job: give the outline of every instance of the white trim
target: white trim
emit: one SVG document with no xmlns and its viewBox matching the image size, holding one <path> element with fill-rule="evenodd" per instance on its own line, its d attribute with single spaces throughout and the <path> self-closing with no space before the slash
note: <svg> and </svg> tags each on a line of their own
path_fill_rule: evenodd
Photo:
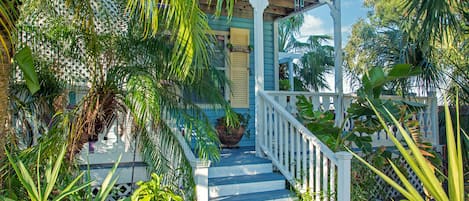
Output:
<svg viewBox="0 0 469 201">
<path fill-rule="evenodd" d="M 334 27 L 334 46 L 335 58 L 334 62 L 335 76 L 335 92 L 339 94 L 338 102 L 337 107 L 337 111 L 340 115 L 336 119 L 336 125 L 340 125 L 343 121 L 344 112 L 343 107 L 343 70 L 342 63 L 343 65 L 342 52 L 342 42 L 341 19 L 341 4 L 340 0 L 334 0 L 333 4 L 329 0 L 325 0 L 330 9 L 331 15 L 333 19 Z"/>
<path fill-rule="evenodd" d="M 317 8 L 326 4 L 326 3 L 320 1 L 319 4 L 316 4 L 312 6 L 304 8 L 302 10 L 294 12 L 280 19 L 284 20 L 295 16 L 296 16 L 296 15 L 305 13 L 313 9 Z"/>
<path fill-rule="evenodd" d="M 274 31 L 273 35 L 274 55 L 274 90 L 278 91 L 279 89 L 279 54 L 278 33 L 278 28 L 279 22 L 277 18 L 273 23 L 273 31 Z"/>
<path fill-rule="evenodd" d="M 256 149 L 256 155 L 260 156 L 261 153 L 260 148 L 259 140 L 260 132 L 260 125 L 262 122 L 261 117 L 262 119 L 261 108 L 262 106 L 260 102 L 259 92 L 264 90 L 264 36 L 263 38 L 264 31 L 263 14 L 265 9 L 269 4 L 268 0 L 248 0 L 253 8 L 254 20 L 254 52 L 255 74 L 254 78 L 255 80 L 255 123 Z"/>
</svg>

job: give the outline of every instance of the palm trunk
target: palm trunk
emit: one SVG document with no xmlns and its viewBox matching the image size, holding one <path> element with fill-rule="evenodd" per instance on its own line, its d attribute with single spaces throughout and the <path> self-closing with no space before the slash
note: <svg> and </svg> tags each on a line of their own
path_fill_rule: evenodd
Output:
<svg viewBox="0 0 469 201">
<path fill-rule="evenodd" d="M 9 95 L 9 79 L 11 67 L 12 64 L 7 56 L 6 51 L 9 51 L 11 49 L 11 45 L 7 44 L 9 50 L 5 50 L 1 45 L 0 50 L 1 55 L 0 60 L 0 161 L 4 160 L 5 154 L 5 146 L 8 139 L 8 126 L 9 112 L 8 108 L 9 98 L 8 93 Z M 4 38 L 7 38 L 3 31 L 0 31 Z"/>
<path fill-rule="evenodd" d="M 8 128 L 7 124 L 8 116 L 8 91 L 9 79 L 9 75 L 11 64 L 2 62 L 0 65 L 0 160 L 3 159 L 4 155 L 4 145 L 6 144 L 7 138 L 7 132 Z"/>
</svg>

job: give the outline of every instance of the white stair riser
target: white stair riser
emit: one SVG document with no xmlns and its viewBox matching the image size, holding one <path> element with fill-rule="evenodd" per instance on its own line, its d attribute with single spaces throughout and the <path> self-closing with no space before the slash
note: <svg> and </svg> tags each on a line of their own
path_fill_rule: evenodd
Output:
<svg viewBox="0 0 469 201">
<path fill-rule="evenodd" d="M 227 177 L 230 176 L 251 175 L 267 173 L 271 173 L 272 171 L 272 164 L 266 163 L 262 163 L 264 164 L 251 164 L 247 165 L 231 166 L 209 167 L 209 178 Z"/>
<path fill-rule="evenodd" d="M 234 184 L 214 186 L 209 187 L 209 197 L 212 198 L 228 195 L 235 195 L 251 193 L 270 191 L 279 190 L 285 189 L 285 181 L 283 180 L 273 180 L 275 181 L 270 181 L 254 182 L 248 183 Z"/>
</svg>

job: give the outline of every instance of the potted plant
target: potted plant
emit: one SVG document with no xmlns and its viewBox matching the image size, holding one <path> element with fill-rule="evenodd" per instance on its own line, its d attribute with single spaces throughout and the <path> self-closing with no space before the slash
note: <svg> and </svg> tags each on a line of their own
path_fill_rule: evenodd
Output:
<svg viewBox="0 0 469 201">
<path fill-rule="evenodd" d="M 239 113 L 234 113 L 236 114 L 237 122 L 236 120 L 232 123 L 228 124 L 227 117 L 225 116 L 218 118 L 216 127 L 218 136 L 221 143 L 223 147 L 233 148 L 238 147 L 239 142 L 246 133 L 247 138 L 248 136 L 249 138 L 249 130 L 247 129 L 248 123 L 250 118 L 248 114 L 244 115 L 243 115 Z"/>
</svg>

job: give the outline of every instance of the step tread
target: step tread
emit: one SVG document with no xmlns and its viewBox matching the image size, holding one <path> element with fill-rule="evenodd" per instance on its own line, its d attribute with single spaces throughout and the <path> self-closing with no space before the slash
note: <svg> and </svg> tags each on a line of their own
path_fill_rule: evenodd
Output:
<svg viewBox="0 0 469 201">
<path fill-rule="evenodd" d="M 221 152 L 220 156 L 220 161 L 212 164 L 213 167 L 226 166 L 244 165 L 249 164 L 254 164 L 271 163 L 271 161 L 270 160 L 258 157 L 255 155 L 256 153 L 253 147 L 239 147 L 241 148 L 231 149 L 223 149 Z"/>
<path fill-rule="evenodd" d="M 295 195 L 291 192 L 287 190 L 282 190 L 270 191 L 255 193 L 244 194 L 238 195 L 234 195 L 222 196 L 210 199 L 212 201 L 265 201 L 269 200 L 270 201 L 284 199 L 288 198 L 292 198 L 292 201 L 296 199 Z"/>
<path fill-rule="evenodd" d="M 285 180 L 285 179 L 282 174 L 272 173 L 265 173 L 263 174 L 250 175 L 234 176 L 225 177 L 211 178 L 209 180 L 209 186 L 227 185 L 234 184 L 251 183 L 269 181 Z"/>
</svg>

